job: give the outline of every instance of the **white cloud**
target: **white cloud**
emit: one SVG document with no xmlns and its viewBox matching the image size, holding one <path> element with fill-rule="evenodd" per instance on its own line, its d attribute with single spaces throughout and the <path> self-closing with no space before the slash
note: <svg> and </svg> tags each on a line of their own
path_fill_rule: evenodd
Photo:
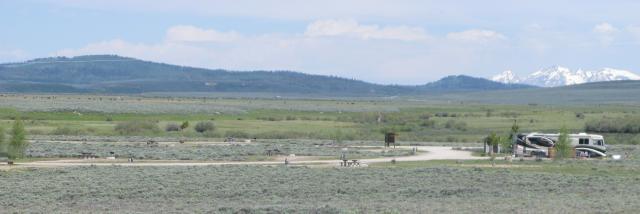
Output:
<svg viewBox="0 0 640 214">
<path fill-rule="evenodd" d="M 615 39 L 619 31 L 617 28 L 610 24 L 605 22 L 598 24 L 593 28 L 593 32 L 597 34 L 599 40 L 601 41 L 602 45 L 607 46 L 611 44 Z"/>
<path fill-rule="evenodd" d="M 485 43 L 478 45 L 464 41 L 452 40 L 445 38 L 431 38 L 422 30 L 416 30 L 409 27 L 380 27 L 373 25 L 362 25 L 355 22 L 325 22 L 312 22 L 305 33 L 251 35 L 235 33 L 232 37 L 218 35 L 228 33 L 194 27 L 171 27 L 158 43 L 138 43 L 117 39 L 109 40 L 88 44 L 83 47 L 56 51 L 53 55 L 75 56 L 91 54 L 115 54 L 153 61 L 208 68 L 220 68 L 234 70 L 291 70 L 317 74 L 351 77 L 379 83 L 423 84 L 449 74 L 462 74 L 474 69 L 492 71 L 483 67 L 482 61 L 490 61 L 491 51 L 499 51 L 501 47 L 487 48 Z M 494 33 L 482 34 L 477 40 L 505 39 L 501 34 Z M 439 42 L 424 42 L 432 39 Z M 488 55 L 482 58 L 478 55 Z"/>
<path fill-rule="evenodd" d="M 240 34 L 234 31 L 228 32 L 219 32 L 215 30 L 211 29 L 204 29 L 193 26 L 187 25 L 181 25 L 177 26 L 174 26 L 168 29 L 166 33 L 166 40 L 173 42 L 227 42 L 235 40 L 240 38 Z"/>
<path fill-rule="evenodd" d="M 306 36 L 312 37 L 335 36 L 340 36 L 361 39 L 383 39 L 409 41 L 416 41 L 428 39 L 429 37 L 422 28 L 416 27 L 401 26 L 385 27 L 380 27 L 376 25 L 363 25 L 354 20 L 320 20 L 314 22 L 307 26 L 305 33 Z"/>
<path fill-rule="evenodd" d="M 597 33 L 604 34 L 610 34 L 618 32 L 618 29 L 612 25 L 608 23 L 604 22 L 605 23 L 601 23 L 595 26 L 594 25 L 593 31 Z"/>
<path fill-rule="evenodd" d="M 204 63 L 203 57 L 207 57 L 211 54 L 208 50 L 197 45 L 189 45 L 178 43 L 166 42 L 154 44 L 136 43 L 129 42 L 119 39 L 113 39 L 115 40 L 110 40 L 87 44 L 86 46 L 75 49 L 66 49 L 60 50 L 52 54 L 54 56 L 72 56 L 98 54 L 115 54 L 124 56 L 135 57 L 141 59 L 162 62 L 174 63 L 182 65 L 203 66 L 208 66 L 209 64 Z"/>
<path fill-rule="evenodd" d="M 456 32 L 448 33 L 446 37 L 449 39 L 458 41 L 469 42 L 479 42 L 481 43 L 495 41 L 504 40 L 507 38 L 504 35 L 494 31 L 488 30 L 473 29 L 468 31 Z"/>
</svg>

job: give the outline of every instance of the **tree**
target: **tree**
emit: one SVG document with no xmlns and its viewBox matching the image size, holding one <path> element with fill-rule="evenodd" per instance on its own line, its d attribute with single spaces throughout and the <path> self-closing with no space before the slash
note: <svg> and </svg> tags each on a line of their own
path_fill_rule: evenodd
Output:
<svg viewBox="0 0 640 214">
<path fill-rule="evenodd" d="M 519 126 L 517 124 L 517 120 L 514 120 L 514 122 L 511 128 L 510 137 L 510 139 L 514 139 L 512 138 L 516 136 L 519 131 Z"/>
<path fill-rule="evenodd" d="M 5 140 L 5 133 L 3 128 L 1 126 L 0 128 L 0 157 L 4 157 L 8 155 L 7 152 L 7 146 Z"/>
<path fill-rule="evenodd" d="M 26 140 L 26 135 L 23 122 L 19 119 L 15 119 L 11 132 L 11 138 L 9 142 L 8 149 L 8 155 L 10 159 L 23 158 L 28 144 Z"/>
<path fill-rule="evenodd" d="M 519 127 L 517 124 L 517 120 L 514 120 L 514 122 L 511 128 L 511 130 L 508 138 L 507 139 L 503 139 L 502 143 L 503 151 L 507 152 L 509 147 L 513 152 L 513 142 L 515 142 L 517 140 L 515 139 L 519 131 Z"/>
<path fill-rule="evenodd" d="M 495 157 L 495 155 L 494 148 L 498 145 L 499 145 L 502 140 L 502 137 L 498 136 L 495 132 L 491 132 L 490 135 L 485 138 L 485 143 L 490 146 L 490 153 L 492 161 Z"/>
<path fill-rule="evenodd" d="M 556 159 L 562 159 L 566 158 L 571 157 L 572 150 L 571 147 L 568 134 L 566 127 L 563 127 L 560 131 L 560 133 L 557 141 L 555 145 L 556 151 Z"/>
</svg>

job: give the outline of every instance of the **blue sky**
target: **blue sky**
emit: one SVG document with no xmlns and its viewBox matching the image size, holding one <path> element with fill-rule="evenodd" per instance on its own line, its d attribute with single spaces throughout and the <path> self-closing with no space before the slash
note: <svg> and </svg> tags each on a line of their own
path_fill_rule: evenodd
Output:
<svg viewBox="0 0 640 214">
<path fill-rule="evenodd" d="M 19 1 L 0 1 L 0 62 L 11 62 L 50 56 L 70 56 L 90 54 L 115 54 L 160 62 L 201 67 L 240 70 L 291 70 L 317 74 L 334 75 L 387 84 L 420 84 L 435 80 L 447 75 L 460 74 L 485 77 L 507 70 L 523 75 L 545 67 L 560 65 L 575 69 L 597 69 L 605 67 L 640 71 L 637 57 L 640 44 L 640 1 L 436 1 L 326 0 L 322 1 L 248 0 L 222 1 L 199 1 L 140 0 L 136 1 L 100 0 L 23 0 Z"/>
</svg>

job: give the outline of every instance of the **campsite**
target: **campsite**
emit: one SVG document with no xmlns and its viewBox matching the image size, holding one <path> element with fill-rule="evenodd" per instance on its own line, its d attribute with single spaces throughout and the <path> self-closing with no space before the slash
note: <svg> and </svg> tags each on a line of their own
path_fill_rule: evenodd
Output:
<svg viewBox="0 0 640 214">
<path fill-rule="evenodd" d="M 490 132 L 507 139 L 515 122 L 519 128 L 518 132 L 559 132 L 559 126 L 564 126 L 573 133 L 584 132 L 590 126 L 604 128 L 610 118 L 638 118 L 635 106 L 610 104 L 587 107 L 544 105 L 427 102 L 411 100 L 388 100 L 373 98 L 369 100 L 326 99 L 240 98 L 170 98 L 156 97 L 23 94 L 3 94 L 2 99 L 2 128 L 10 131 L 16 115 L 24 122 L 29 144 L 24 157 L 11 165 L 0 165 L 2 188 L 13 199 L 0 202 L 4 206 L 16 211 L 30 207 L 40 207 L 41 211 L 70 212 L 80 209 L 90 209 L 97 212 L 110 212 L 119 210 L 192 212 L 205 210 L 213 212 L 258 212 L 306 210 L 312 212 L 330 212 L 349 210 L 356 212 L 417 212 L 425 210 L 471 213 L 481 211 L 509 212 L 523 208 L 544 212 L 573 212 L 585 209 L 605 211 L 638 209 L 634 199 L 619 196 L 637 191 L 639 146 L 636 133 L 604 132 L 608 157 L 592 158 L 538 159 L 534 157 L 511 158 L 511 151 L 491 155 L 483 152 L 484 139 Z M 598 191 L 599 197 L 574 202 L 559 209 L 560 197 L 582 197 Z M 396 132 L 395 144 L 385 146 L 385 132 Z M 194 128 L 200 123 L 211 123 L 213 128 L 200 132 Z M 341 159 L 358 161 L 358 165 L 343 167 Z M 193 105 L 207 105 L 208 111 L 193 111 Z M 181 127 L 187 121 L 190 127 L 171 129 L 171 123 Z M 612 160 L 612 154 L 621 154 L 622 160 Z M 95 111 L 83 111 L 82 107 L 91 107 Z M 48 186 L 46 193 L 40 191 L 42 185 Z M 528 198 L 515 202 L 504 199 Z M 170 197 L 172 204 L 160 202 Z M 606 208 L 596 205 L 601 203 L 611 204 Z M 250 204 L 273 204 L 273 206 L 258 206 Z M 509 203 L 518 203 L 517 209 Z"/>
</svg>

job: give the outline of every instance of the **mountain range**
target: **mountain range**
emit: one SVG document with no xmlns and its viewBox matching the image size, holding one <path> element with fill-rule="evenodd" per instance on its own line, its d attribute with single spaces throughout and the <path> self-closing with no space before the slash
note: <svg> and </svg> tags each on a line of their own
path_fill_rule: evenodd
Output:
<svg viewBox="0 0 640 214">
<path fill-rule="evenodd" d="M 571 71 L 569 68 L 558 66 L 554 66 L 548 68 L 539 70 L 524 77 L 519 77 L 510 70 L 505 71 L 502 73 L 492 77 L 491 80 L 498 82 L 509 84 L 519 83 L 520 84 L 526 84 L 544 87 L 554 87 L 571 85 L 595 82 L 627 80 L 640 80 L 640 76 L 630 71 L 608 68 L 592 71 L 579 69 L 575 71 Z"/>
<path fill-rule="evenodd" d="M 462 75 L 456 76 L 449 76 L 434 82 L 415 86 L 383 85 L 339 77 L 307 74 L 289 71 L 233 71 L 218 69 L 207 69 L 181 66 L 145 61 L 132 58 L 110 55 L 87 55 L 89 56 L 40 58 L 24 62 L 0 64 L 0 91 L 9 92 L 83 93 L 137 93 L 160 92 L 247 92 L 309 94 L 332 96 L 379 96 L 424 94 L 434 92 L 477 91 L 531 88 L 527 85 L 495 82 L 490 80 Z"/>
</svg>

